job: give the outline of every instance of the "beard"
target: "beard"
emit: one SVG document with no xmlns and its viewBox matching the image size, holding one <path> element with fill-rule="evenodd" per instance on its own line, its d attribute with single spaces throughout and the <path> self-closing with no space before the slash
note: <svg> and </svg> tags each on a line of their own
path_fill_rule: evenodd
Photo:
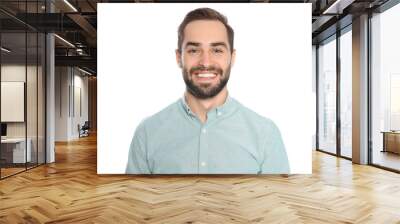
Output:
<svg viewBox="0 0 400 224">
<path fill-rule="evenodd" d="M 207 99 L 212 98 L 219 94 L 224 88 L 228 82 L 230 74 L 231 66 L 229 65 L 225 72 L 220 68 L 213 66 L 206 67 L 204 66 L 197 66 L 193 67 L 189 70 L 184 66 L 182 70 L 184 80 L 186 85 L 186 90 L 190 93 L 197 98 L 202 99 Z M 194 73 L 199 72 L 199 71 L 204 72 L 211 72 L 216 74 L 218 79 L 218 84 L 204 83 L 196 84 L 193 79 Z"/>
</svg>

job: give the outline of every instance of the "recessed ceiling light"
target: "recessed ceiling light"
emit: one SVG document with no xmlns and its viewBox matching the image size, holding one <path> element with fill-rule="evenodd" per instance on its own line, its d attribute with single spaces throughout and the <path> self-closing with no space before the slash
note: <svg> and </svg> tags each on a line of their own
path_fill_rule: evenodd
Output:
<svg viewBox="0 0 400 224">
<path fill-rule="evenodd" d="M 92 76 L 92 74 L 87 71 L 82 69 L 78 67 L 78 71 L 79 70 L 84 73 L 89 75 Z"/>
<path fill-rule="evenodd" d="M 64 1 L 73 11 L 78 12 L 78 10 L 69 2 L 67 1 L 69 0 L 64 0 Z"/>
<path fill-rule="evenodd" d="M 60 36 L 56 34 L 53 35 L 68 45 L 74 48 L 75 48 L 75 45 L 74 45 L 70 42 Z"/>
<path fill-rule="evenodd" d="M 3 51 L 7 53 L 10 53 L 12 51 L 4 47 L 1 47 L 1 49 L 0 47 L 1 51 Z"/>
<path fill-rule="evenodd" d="M 344 9 L 354 2 L 356 0 L 337 0 L 327 8 L 322 14 L 342 14 Z"/>
</svg>

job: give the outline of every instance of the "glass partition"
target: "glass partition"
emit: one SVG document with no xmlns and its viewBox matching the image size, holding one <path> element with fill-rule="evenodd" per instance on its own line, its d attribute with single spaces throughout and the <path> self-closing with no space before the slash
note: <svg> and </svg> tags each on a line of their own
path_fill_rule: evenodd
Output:
<svg viewBox="0 0 400 224">
<path fill-rule="evenodd" d="M 1 108 L 1 122 L 2 126 L 1 153 L 2 168 L 1 172 L 2 178 L 22 171 L 26 170 L 26 162 L 31 162 L 31 151 L 26 151 L 26 107 L 25 103 L 26 97 L 26 77 L 27 73 L 26 58 L 26 32 L 12 33 L 3 33 L 1 35 L 1 44 L 2 48 L 1 57 Z"/>
<path fill-rule="evenodd" d="M 341 155 L 348 158 L 352 158 L 352 37 L 351 26 L 349 26 L 343 32 L 340 37 L 340 122 L 341 122 L 340 126 L 341 130 L 340 133 L 341 145 L 340 149 Z"/>
<path fill-rule="evenodd" d="M 46 42 L 44 33 L 41 32 L 27 23 L 22 22 L 14 17 L 13 14 L 17 17 L 22 16 L 26 13 L 44 13 L 44 1 L 0 1 L 0 7 L 8 9 L 6 10 L 15 9 L 14 13 L 8 14 L 0 12 L 0 45 L 1 49 L 0 64 L 0 79 L 1 83 L 0 88 L 1 92 L 0 105 L 1 136 L 0 153 L 0 177 L 1 179 L 41 164 L 45 163 L 45 61 L 46 57 L 45 46 Z"/>
<path fill-rule="evenodd" d="M 320 150 L 336 154 L 336 84 L 336 36 L 331 36 L 326 42 L 319 45 L 318 50 L 318 108 L 318 144 L 319 150 Z"/>
<path fill-rule="evenodd" d="M 37 159 L 38 155 L 37 150 L 37 136 L 38 128 L 37 124 L 38 120 L 37 118 L 38 114 L 37 100 L 38 96 L 37 79 L 38 81 L 38 65 L 37 67 L 38 59 L 38 52 L 37 45 L 38 37 L 36 32 L 27 32 L 27 60 L 27 97 L 26 101 L 27 105 L 27 138 L 26 140 L 28 145 L 26 150 L 30 151 L 30 161 L 28 161 L 27 166 L 29 168 L 37 165 Z"/>
<path fill-rule="evenodd" d="M 399 61 L 400 55 L 400 34 L 398 31 L 398 26 L 400 19 L 400 3 L 382 13 L 373 15 L 371 19 L 372 58 L 371 87 L 371 117 L 372 123 L 371 127 L 372 147 L 372 152 L 371 156 L 372 164 L 400 171 L 400 65 Z"/>
</svg>

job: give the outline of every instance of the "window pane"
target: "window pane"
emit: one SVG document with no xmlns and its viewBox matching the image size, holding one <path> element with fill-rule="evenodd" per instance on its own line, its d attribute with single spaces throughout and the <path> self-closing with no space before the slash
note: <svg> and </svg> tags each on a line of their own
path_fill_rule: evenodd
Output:
<svg viewBox="0 0 400 224">
<path fill-rule="evenodd" d="M 336 43 L 335 38 L 333 40 L 323 45 L 320 45 L 318 49 L 318 62 L 319 66 L 318 77 L 318 86 L 319 84 L 318 92 L 319 96 L 318 99 L 319 127 L 319 149 L 332 153 L 336 153 Z"/>
<path fill-rule="evenodd" d="M 341 115 L 340 113 L 341 127 L 341 155 L 351 158 L 352 156 L 352 35 L 351 30 L 344 34 L 340 36 L 340 65 L 341 70 L 340 75 L 340 107 Z"/>
<path fill-rule="evenodd" d="M 398 31 L 398 26 L 400 19 L 400 3 L 392 8 L 380 14 L 373 15 L 372 21 L 372 103 L 372 142 L 373 144 L 372 163 L 394 169 L 400 170 L 400 113 L 399 109 L 400 95 L 400 64 L 398 60 L 400 57 L 400 34 Z"/>
</svg>

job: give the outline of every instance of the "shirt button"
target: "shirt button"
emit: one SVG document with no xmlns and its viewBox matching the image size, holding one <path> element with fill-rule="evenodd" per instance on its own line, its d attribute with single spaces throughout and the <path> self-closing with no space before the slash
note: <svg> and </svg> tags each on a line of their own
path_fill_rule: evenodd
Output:
<svg viewBox="0 0 400 224">
<path fill-rule="evenodd" d="M 204 127 L 202 130 L 202 133 L 206 133 L 206 129 Z"/>
<path fill-rule="evenodd" d="M 207 165 L 206 162 L 201 162 L 201 166 L 203 166 L 203 167 Z"/>
</svg>

